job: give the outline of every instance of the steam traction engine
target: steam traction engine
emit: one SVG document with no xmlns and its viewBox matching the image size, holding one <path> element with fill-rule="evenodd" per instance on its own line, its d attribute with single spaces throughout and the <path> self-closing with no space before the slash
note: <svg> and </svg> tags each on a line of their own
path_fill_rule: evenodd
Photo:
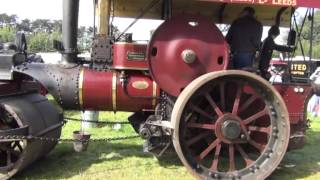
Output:
<svg viewBox="0 0 320 180">
<path fill-rule="evenodd" d="M 0 55 L 0 79 L 0 108 L 1 126 L 0 161 L 1 179 L 9 178 L 36 160 L 46 155 L 56 145 L 55 141 L 38 141 L 37 138 L 60 138 L 63 116 L 38 90 L 44 88 L 51 94 L 63 109 L 86 110 L 130 111 L 135 113 L 128 119 L 133 127 L 145 140 L 145 150 L 160 156 L 173 144 L 177 154 L 188 170 L 199 179 L 263 179 L 270 175 L 282 159 L 287 149 L 301 148 L 304 143 L 304 136 L 307 122 L 305 109 L 307 100 L 313 94 L 309 82 L 286 82 L 273 85 L 254 73 L 237 70 L 229 70 L 229 50 L 222 34 L 207 15 L 212 11 L 220 12 L 214 21 L 231 22 L 223 19 L 225 13 L 230 12 L 225 17 L 232 18 L 233 12 L 242 9 L 227 0 L 188 1 L 152 1 L 136 0 L 136 4 L 130 1 L 99 1 L 99 30 L 93 41 L 91 61 L 87 61 L 77 56 L 77 27 L 79 0 L 64 0 L 63 33 L 63 41 L 54 43 L 62 54 L 62 63 L 58 65 L 27 63 L 25 53 L 26 45 L 23 36 L 19 37 L 15 48 L 5 47 Z M 166 21 L 155 31 L 148 45 L 138 44 L 128 41 L 118 42 L 108 35 L 109 19 L 111 6 L 109 2 L 113 2 L 112 11 L 120 16 L 132 17 L 144 4 L 150 3 L 141 15 L 156 18 L 161 15 Z M 295 6 L 320 7 L 320 3 L 298 0 L 293 4 L 264 1 L 253 3 L 257 9 L 268 9 L 265 22 L 272 19 L 278 22 L 286 15 L 291 16 Z"/>
</svg>

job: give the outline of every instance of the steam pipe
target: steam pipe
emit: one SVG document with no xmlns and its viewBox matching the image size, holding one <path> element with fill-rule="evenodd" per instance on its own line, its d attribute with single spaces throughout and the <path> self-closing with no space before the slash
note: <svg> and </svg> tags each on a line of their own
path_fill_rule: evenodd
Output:
<svg viewBox="0 0 320 180">
<path fill-rule="evenodd" d="M 62 41 L 63 45 L 62 60 L 65 63 L 72 63 L 76 62 L 78 50 L 77 49 L 77 36 L 78 24 L 79 4 L 79 0 L 63 0 L 63 12 L 62 33 Z"/>
<path fill-rule="evenodd" d="M 281 22 L 281 17 L 285 11 L 286 11 L 287 7 L 282 7 L 282 9 L 281 7 L 277 13 L 275 25 L 279 27 Z"/>
</svg>

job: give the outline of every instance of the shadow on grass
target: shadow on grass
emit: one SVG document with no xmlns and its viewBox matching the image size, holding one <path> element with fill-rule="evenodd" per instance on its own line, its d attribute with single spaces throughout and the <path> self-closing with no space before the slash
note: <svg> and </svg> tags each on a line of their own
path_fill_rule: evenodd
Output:
<svg viewBox="0 0 320 180">
<path fill-rule="evenodd" d="M 271 180 L 285 180 L 300 179 L 304 179 L 311 175 L 320 172 L 320 131 L 309 130 L 307 133 L 306 142 L 305 146 L 301 149 L 292 151 L 287 153 L 284 158 L 280 166 L 270 177 Z"/>
<path fill-rule="evenodd" d="M 166 168 L 168 167 L 175 166 L 183 166 L 183 165 L 178 156 L 173 146 L 172 146 L 170 147 L 169 147 L 167 151 L 162 155 L 164 156 L 158 157 L 157 157 L 159 165 Z"/>
<path fill-rule="evenodd" d="M 32 179 L 66 179 L 81 174 L 93 165 L 104 165 L 99 168 L 92 170 L 97 172 L 106 171 L 106 173 L 113 171 L 122 171 L 127 168 L 135 168 L 132 166 L 145 166 L 147 170 L 151 166 L 155 164 L 150 161 L 154 158 L 150 155 L 144 153 L 143 154 L 141 140 L 136 141 L 127 141 L 119 143 L 100 143 L 96 142 L 90 144 L 88 151 L 81 153 L 75 153 L 71 144 L 59 144 L 54 151 L 45 158 L 38 161 L 17 175 L 14 179 L 31 179 L 27 177 L 32 177 Z M 273 180 L 283 180 L 304 179 L 316 173 L 320 172 L 320 131 L 309 130 L 307 134 L 305 147 L 302 149 L 289 152 L 286 155 L 280 166 L 268 179 Z M 165 168 L 174 168 L 181 167 L 182 165 L 173 148 L 162 157 L 158 159 L 157 164 Z M 142 160 L 136 160 L 136 162 L 131 163 L 130 157 L 142 158 Z M 91 170 L 89 172 L 85 172 L 86 176 L 91 174 L 93 175 L 96 173 Z M 126 162 L 125 159 L 129 159 Z"/>
<path fill-rule="evenodd" d="M 147 155 L 142 152 L 142 147 L 140 144 L 118 143 L 91 143 L 87 151 L 86 152 L 78 153 L 74 152 L 73 149 L 72 144 L 60 144 L 46 157 L 34 163 L 20 173 L 15 176 L 14 179 L 30 179 L 26 177 L 32 177 L 32 179 L 64 179 L 73 177 L 80 174 L 86 170 L 91 166 L 96 164 L 100 164 L 104 162 L 109 162 L 107 169 L 103 169 L 106 171 L 121 169 L 124 169 L 125 164 L 121 167 L 113 166 L 113 163 L 118 164 L 117 162 L 129 157 L 135 157 L 152 158 L 151 156 Z"/>
<path fill-rule="evenodd" d="M 176 169 L 183 166 L 173 148 L 168 150 L 165 154 L 156 161 L 154 161 L 154 156 L 147 154 L 142 151 L 142 145 L 139 143 L 130 144 L 127 142 L 122 143 L 91 143 L 87 151 L 80 153 L 73 152 L 72 144 L 60 144 L 48 155 L 44 158 L 34 163 L 12 178 L 18 180 L 23 179 L 38 179 L 66 179 L 85 173 L 85 176 L 92 175 L 98 172 L 105 172 L 122 171 L 125 169 L 134 168 L 132 164 L 141 168 L 145 166 L 146 170 L 152 166 L 160 166 L 169 169 Z M 125 161 L 130 157 L 140 158 L 140 160 L 133 160 L 136 162 L 130 162 L 126 163 L 120 161 Z M 100 167 L 89 171 L 85 171 L 93 165 L 99 165 L 104 164 Z"/>
</svg>

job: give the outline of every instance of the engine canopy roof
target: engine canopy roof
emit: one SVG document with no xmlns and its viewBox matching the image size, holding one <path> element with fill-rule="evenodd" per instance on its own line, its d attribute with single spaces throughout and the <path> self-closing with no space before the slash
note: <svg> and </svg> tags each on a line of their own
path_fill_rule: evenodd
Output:
<svg viewBox="0 0 320 180">
<path fill-rule="evenodd" d="M 278 12 L 281 8 L 286 7 L 292 7 L 296 8 L 301 7 L 305 7 L 320 8 L 320 1 L 316 0 L 173 0 L 173 15 L 184 13 L 200 14 L 211 18 L 215 23 L 228 24 L 232 23 L 234 19 L 236 19 L 241 11 L 244 7 L 249 6 L 253 7 L 256 11 L 256 17 L 265 25 L 273 25 L 275 21 Z M 127 17 L 134 18 L 138 16 L 141 12 L 151 1 L 149 0 L 118 0 L 114 2 L 114 16 L 119 17 Z M 161 19 L 162 15 L 162 5 L 163 4 L 159 3 L 147 12 L 143 18 L 152 19 Z M 287 8 L 281 17 L 281 26 L 288 26 L 290 22 L 291 8 Z"/>
</svg>

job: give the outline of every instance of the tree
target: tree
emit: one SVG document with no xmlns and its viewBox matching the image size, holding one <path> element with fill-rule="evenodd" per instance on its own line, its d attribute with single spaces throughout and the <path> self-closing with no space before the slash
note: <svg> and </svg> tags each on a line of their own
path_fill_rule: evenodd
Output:
<svg viewBox="0 0 320 180">
<path fill-rule="evenodd" d="M 311 16 L 310 14 L 305 23 L 305 26 L 302 32 L 302 35 L 303 39 L 308 40 L 311 38 L 313 39 L 315 43 L 319 43 L 320 41 L 320 11 L 316 11 L 315 13 L 314 20 L 314 26 L 313 33 L 311 36 Z M 300 20 L 300 23 L 302 23 L 302 20 Z"/>
<path fill-rule="evenodd" d="M 15 15 L 8 15 L 4 13 L 0 15 L 0 43 L 7 42 L 14 42 L 17 31 L 21 31 L 25 32 L 27 40 L 29 52 L 39 52 L 56 51 L 53 47 L 53 40 L 61 40 L 62 32 L 62 20 L 58 20 L 38 19 L 32 21 L 28 19 L 24 19 L 19 22 L 17 21 L 18 17 Z M 91 47 L 93 35 L 93 27 L 88 27 L 80 26 L 78 29 L 78 49 L 81 51 L 88 51 Z M 115 37 L 119 37 L 120 33 L 117 27 L 113 26 L 111 28 Z"/>
<path fill-rule="evenodd" d="M 81 52 L 85 51 L 89 51 L 91 47 L 93 35 L 93 27 L 88 27 L 80 26 L 78 29 L 78 48 L 80 52 L 83 51 Z"/>
<path fill-rule="evenodd" d="M 53 31 L 60 32 L 62 32 L 62 20 L 54 20 L 51 22 L 53 27 Z"/>
<path fill-rule="evenodd" d="M 22 23 L 17 24 L 17 29 L 18 31 L 31 32 L 31 21 L 29 19 L 25 19 L 20 22 Z"/>
<path fill-rule="evenodd" d="M 18 19 L 17 15 L 10 15 L 9 18 L 9 24 L 13 26 L 14 25 L 16 25 L 17 21 L 17 17 Z"/>
<path fill-rule="evenodd" d="M 51 20 L 45 19 L 37 19 L 31 23 L 31 28 L 32 32 L 48 32 L 48 33 L 53 31 L 53 29 L 54 25 L 49 21 Z"/>
<path fill-rule="evenodd" d="M 301 42 L 306 56 L 309 56 L 310 45 L 310 41 L 312 38 L 313 45 L 312 49 L 313 47 L 312 57 L 315 58 L 319 59 L 320 57 L 320 11 L 315 11 L 313 32 L 311 35 L 311 16 L 312 15 L 308 14 L 301 36 Z M 301 25 L 304 17 L 302 17 L 299 21 L 298 23 Z M 300 56 L 302 53 L 302 51 L 300 51 Z M 297 49 L 300 49 L 300 47 L 298 46 L 299 48 Z"/>
<path fill-rule="evenodd" d="M 7 15 L 6 13 L 2 13 L 1 15 L 0 13 L 0 27 L 9 26 L 15 25 L 17 21 L 17 15 Z"/>
<path fill-rule="evenodd" d="M 117 37 L 115 38 L 119 37 L 119 36 L 121 33 L 117 26 L 111 25 L 111 29 L 113 37 Z"/>
</svg>

